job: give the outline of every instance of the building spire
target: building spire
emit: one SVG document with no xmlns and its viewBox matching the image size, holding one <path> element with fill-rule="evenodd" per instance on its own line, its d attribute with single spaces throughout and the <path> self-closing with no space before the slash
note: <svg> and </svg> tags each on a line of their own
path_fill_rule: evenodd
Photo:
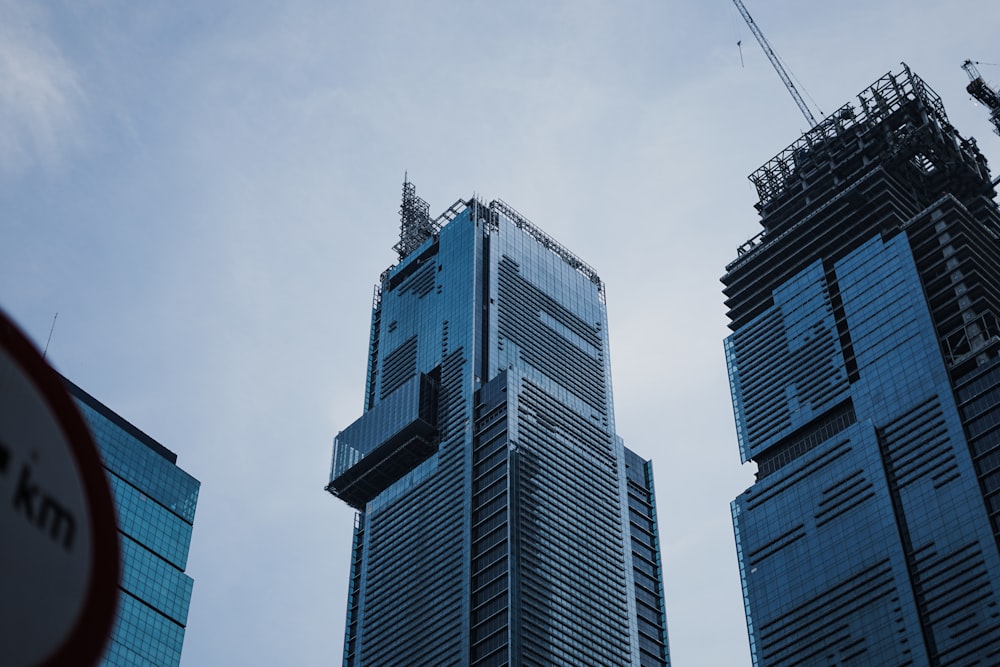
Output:
<svg viewBox="0 0 1000 667">
<path fill-rule="evenodd" d="M 404 171 L 404 178 L 400 211 L 401 226 L 400 233 L 400 240 L 394 247 L 402 260 L 425 241 L 436 233 L 438 226 L 430 219 L 428 202 L 416 195 L 415 185 L 408 180 L 408 173 Z"/>
</svg>

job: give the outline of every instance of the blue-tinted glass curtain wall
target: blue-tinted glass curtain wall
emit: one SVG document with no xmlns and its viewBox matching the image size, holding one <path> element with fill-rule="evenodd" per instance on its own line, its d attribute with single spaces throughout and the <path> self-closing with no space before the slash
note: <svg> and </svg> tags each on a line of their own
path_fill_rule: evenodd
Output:
<svg viewBox="0 0 1000 667">
<path fill-rule="evenodd" d="M 651 465 L 626 449 L 615 434 L 603 283 L 590 268 L 504 203 L 457 202 L 442 218 L 432 221 L 409 183 L 405 186 L 399 263 L 385 273 L 375 290 L 365 414 L 337 435 L 329 491 L 357 509 L 343 665 L 668 665 L 666 630 Z"/>
<path fill-rule="evenodd" d="M 948 122 L 938 96 L 907 68 L 900 73 L 886 75 L 751 176 L 759 192 L 763 232 L 742 247 L 723 279 L 733 334 L 724 342 L 742 460 L 757 464 L 757 482 L 731 504 L 753 661 L 757 666 L 818 664 L 937 665 L 1000 664 L 1000 565 L 997 518 L 1000 460 L 999 400 L 1000 220 L 986 163 L 973 142 L 962 138 Z"/>
<path fill-rule="evenodd" d="M 67 386 L 74 397 L 97 443 L 108 478 L 117 510 L 122 561 L 118 614 L 102 665 L 108 667 L 142 666 L 170 667 L 179 665 L 193 582 L 185 572 L 200 483 L 175 464 L 177 456 L 68 380 Z"/>
</svg>

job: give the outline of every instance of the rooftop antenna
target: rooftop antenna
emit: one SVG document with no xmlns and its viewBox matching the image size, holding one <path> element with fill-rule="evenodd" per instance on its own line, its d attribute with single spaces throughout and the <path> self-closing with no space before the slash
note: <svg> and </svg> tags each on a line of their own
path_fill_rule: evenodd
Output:
<svg viewBox="0 0 1000 667">
<path fill-rule="evenodd" d="M 805 101 L 799 93 L 787 71 L 757 25 L 752 18 L 741 0 L 732 0 L 764 51 L 779 76 L 801 111 L 809 123 L 811 128 L 818 124 Z"/>
<path fill-rule="evenodd" d="M 57 311 L 54 316 L 53 320 L 45 347 L 43 351 L 43 359 L 46 358 L 48 348 L 51 341 L 54 329 L 58 315 Z"/>
<path fill-rule="evenodd" d="M 415 185 L 408 181 L 408 173 L 404 171 L 404 179 L 400 212 L 401 225 L 400 234 L 400 241 L 393 247 L 397 252 L 401 261 L 403 259 L 439 230 L 439 225 L 429 217 L 429 203 L 416 195 Z"/>
</svg>

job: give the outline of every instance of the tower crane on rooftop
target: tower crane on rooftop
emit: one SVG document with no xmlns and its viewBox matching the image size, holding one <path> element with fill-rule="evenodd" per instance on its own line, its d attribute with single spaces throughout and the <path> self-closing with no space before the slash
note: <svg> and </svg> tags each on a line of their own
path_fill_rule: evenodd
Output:
<svg viewBox="0 0 1000 667">
<path fill-rule="evenodd" d="M 761 46 L 782 81 L 812 128 L 817 125 L 817 121 L 776 54 L 751 16 L 741 0 L 733 0 L 733 1 L 743 18 Z"/>
<path fill-rule="evenodd" d="M 966 91 L 990 110 L 991 120 L 996 134 L 1000 135 L 1000 94 L 986 83 L 980 74 L 973 61 L 967 60 L 961 65 L 970 78 L 970 82 L 967 86 Z"/>
</svg>

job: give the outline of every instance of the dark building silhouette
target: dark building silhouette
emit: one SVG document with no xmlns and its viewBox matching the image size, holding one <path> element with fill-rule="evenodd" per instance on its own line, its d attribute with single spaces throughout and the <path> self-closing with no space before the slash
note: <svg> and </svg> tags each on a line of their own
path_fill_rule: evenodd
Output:
<svg viewBox="0 0 1000 667">
<path fill-rule="evenodd" d="M 591 268 L 502 202 L 459 201 L 434 221 L 409 182 L 404 185 L 399 263 L 384 272 L 375 290 L 364 415 L 336 436 L 329 491 L 357 510 L 343 665 L 668 665 L 667 642 L 651 464 L 625 448 L 615 431 L 603 282 Z"/>
<path fill-rule="evenodd" d="M 986 162 L 973 140 L 962 138 L 949 122 L 938 95 L 906 67 L 899 73 L 885 75 L 750 176 L 758 191 L 762 231 L 742 247 L 723 278 L 732 333 L 725 342 L 741 457 L 757 465 L 756 483 L 731 504 L 754 665 L 1000 665 L 1000 251 L 1000 216 Z"/>
</svg>

